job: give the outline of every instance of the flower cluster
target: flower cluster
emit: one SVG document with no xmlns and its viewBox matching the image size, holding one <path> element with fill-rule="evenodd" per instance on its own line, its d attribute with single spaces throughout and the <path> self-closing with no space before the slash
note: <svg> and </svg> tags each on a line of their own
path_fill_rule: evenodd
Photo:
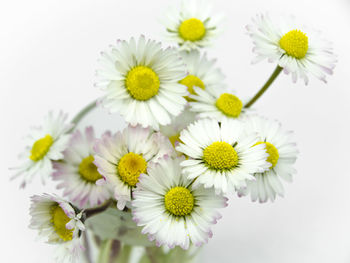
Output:
<svg viewBox="0 0 350 263">
<path fill-rule="evenodd" d="M 160 43 L 142 36 L 128 40 L 120 40 L 101 55 L 96 86 L 104 90 L 104 98 L 82 110 L 69 124 L 65 114 L 61 113 L 56 117 L 50 112 L 42 127 L 34 129 L 28 137 L 28 146 L 22 156 L 23 164 L 17 168 L 14 177 L 22 177 L 21 187 L 26 186 L 36 174 L 41 175 L 43 182 L 49 177 L 58 182 L 57 188 L 61 189 L 66 201 L 55 195 L 33 196 L 30 211 L 32 218 L 30 226 L 49 242 L 60 246 L 58 260 L 71 262 L 78 260 L 80 252 L 84 249 L 81 238 L 88 229 L 84 222 L 92 215 L 113 207 L 130 214 L 135 223 L 154 245 L 187 249 L 193 245 L 199 246 L 207 242 L 212 235 L 211 228 L 221 216 L 218 209 L 226 207 L 228 199 L 250 195 L 251 200 L 263 203 L 284 195 L 283 180 L 291 183 L 298 151 L 290 133 L 285 131 L 279 122 L 262 117 L 250 110 L 255 101 L 264 93 L 281 71 L 291 74 L 294 82 L 301 77 L 307 84 L 310 73 L 325 82 L 326 74 L 331 74 L 336 62 L 330 43 L 321 38 L 318 32 L 302 26 L 290 19 L 274 20 L 267 14 L 258 14 L 246 28 L 254 43 L 255 62 L 265 59 L 276 64 L 276 69 L 262 89 L 248 101 L 244 101 L 224 83 L 224 75 L 213 59 L 209 59 L 202 49 L 210 44 L 222 29 L 221 17 L 212 15 L 207 1 L 183 1 L 181 9 L 172 8 L 165 22 L 168 39 L 177 42 L 177 46 L 165 48 Z M 92 126 L 80 131 L 75 124 L 96 105 L 120 114 L 129 125 L 122 131 L 107 131 L 97 137 Z"/>
</svg>

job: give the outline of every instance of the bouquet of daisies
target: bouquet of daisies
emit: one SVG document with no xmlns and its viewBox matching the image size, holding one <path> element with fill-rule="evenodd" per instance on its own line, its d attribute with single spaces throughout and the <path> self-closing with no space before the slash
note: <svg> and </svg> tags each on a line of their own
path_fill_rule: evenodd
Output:
<svg viewBox="0 0 350 263">
<path fill-rule="evenodd" d="M 137 249 L 139 262 L 192 262 L 198 250 L 212 235 L 211 227 L 221 218 L 219 210 L 227 206 L 228 198 L 250 196 L 252 201 L 267 202 L 284 195 L 283 181 L 291 182 L 296 171 L 293 167 L 297 157 L 297 149 L 290 132 L 284 131 L 279 122 L 257 115 L 251 108 L 282 71 L 291 75 L 294 82 L 300 77 L 307 85 L 310 74 L 326 82 L 326 74 L 331 74 L 336 62 L 330 43 L 322 38 L 319 32 L 300 25 L 292 18 L 273 18 L 266 14 L 258 14 L 247 27 L 247 31 L 254 43 L 255 63 L 265 59 L 276 64 L 276 69 L 260 90 L 248 100 L 244 101 L 223 83 L 224 76 L 213 60 L 201 51 L 221 32 L 222 17 L 212 15 L 210 5 L 203 1 L 184 1 L 180 10 L 173 7 L 167 17 L 166 26 L 167 37 L 178 45 L 166 48 L 160 43 L 142 36 L 125 40 L 120 40 L 101 55 L 96 86 L 104 90 L 104 96 L 86 107 L 71 121 L 67 122 L 67 115 L 61 112 L 57 115 L 49 113 L 42 126 L 34 128 L 28 137 L 28 146 L 21 156 L 23 163 L 16 168 L 14 177 L 20 177 L 22 188 L 31 182 L 34 176 L 40 175 L 43 182 L 49 177 L 57 182 L 57 188 L 62 190 L 62 196 L 46 194 L 32 196 L 30 212 L 32 217 L 30 227 L 37 230 L 46 241 L 57 246 L 57 260 L 63 262 L 128 262 Z M 96 106 L 103 107 L 122 116 L 128 125 L 124 130 L 108 131 L 97 137 L 92 126 L 81 129 L 76 124 Z"/>
</svg>

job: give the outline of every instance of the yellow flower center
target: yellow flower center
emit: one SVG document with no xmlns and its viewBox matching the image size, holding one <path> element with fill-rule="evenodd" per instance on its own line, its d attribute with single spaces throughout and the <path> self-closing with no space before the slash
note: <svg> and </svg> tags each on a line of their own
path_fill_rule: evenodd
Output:
<svg viewBox="0 0 350 263">
<path fill-rule="evenodd" d="M 179 186 L 171 188 L 167 193 L 166 193 L 164 198 L 165 206 L 166 210 L 173 215 L 178 216 L 185 216 L 191 213 L 194 207 L 194 197 L 192 193 L 187 188 Z"/>
<path fill-rule="evenodd" d="M 288 55 L 298 59 L 302 59 L 306 54 L 308 50 L 308 38 L 305 33 L 299 30 L 294 30 L 290 31 L 284 35 L 282 37 L 279 42 L 280 46 L 283 50 L 285 50 Z"/>
<path fill-rule="evenodd" d="M 53 138 L 48 134 L 46 136 L 36 141 L 33 145 L 31 151 L 30 159 L 36 162 L 40 160 L 46 155 L 54 141 L 53 142 Z"/>
<path fill-rule="evenodd" d="M 268 155 L 267 161 L 271 163 L 272 166 L 269 168 L 271 169 L 276 166 L 277 163 L 279 158 L 279 153 L 276 147 L 272 144 L 268 142 L 258 142 L 254 145 L 265 144 L 266 150 L 269 156 Z"/>
<path fill-rule="evenodd" d="M 169 137 L 169 139 L 173 146 L 175 147 L 175 143 L 177 142 L 180 142 L 179 136 L 180 138 L 180 133 L 177 134 Z"/>
<path fill-rule="evenodd" d="M 205 86 L 201 79 L 193 75 L 189 75 L 185 77 L 185 78 L 178 82 L 181 84 L 185 86 L 187 86 L 188 90 L 190 94 L 196 94 L 193 87 L 195 86 L 200 88 L 204 90 L 205 88 Z"/>
<path fill-rule="evenodd" d="M 181 84 L 187 87 L 188 92 L 191 94 L 195 95 L 196 93 L 193 87 L 198 87 L 204 90 L 205 88 L 205 86 L 201 79 L 193 75 L 189 75 L 180 81 L 178 82 Z M 187 101 L 194 101 L 193 99 L 187 96 L 185 97 Z"/>
<path fill-rule="evenodd" d="M 66 228 L 66 224 L 71 220 L 65 213 L 61 207 L 57 204 L 52 207 L 51 214 L 52 217 L 51 221 L 55 230 L 55 231 L 60 238 L 64 241 L 68 241 L 72 240 L 73 236 L 73 233 L 74 229 L 70 230 Z"/>
<path fill-rule="evenodd" d="M 211 168 L 217 170 L 227 170 L 236 167 L 238 164 L 238 156 L 236 151 L 233 146 L 225 142 L 215 142 L 210 145 L 204 149 L 203 154 L 203 158 L 206 164 Z"/>
<path fill-rule="evenodd" d="M 141 173 L 146 173 L 147 169 L 147 163 L 145 159 L 140 155 L 136 154 L 132 152 L 129 152 L 120 159 L 117 169 L 118 169 L 118 173 L 122 181 L 131 187 L 135 187 L 138 181 L 138 179 Z"/>
<path fill-rule="evenodd" d="M 79 173 L 83 179 L 84 179 L 89 182 L 94 183 L 98 180 L 102 178 L 102 177 L 97 170 L 97 168 L 95 164 L 93 163 L 94 159 L 95 158 L 91 155 L 83 159 L 79 166 Z"/>
<path fill-rule="evenodd" d="M 216 102 L 216 106 L 221 112 L 227 116 L 235 118 L 239 116 L 241 112 L 243 105 L 241 100 L 237 97 L 231 94 L 227 93 L 223 93 L 217 100 Z"/>
<path fill-rule="evenodd" d="M 185 40 L 192 41 L 196 41 L 200 40 L 205 36 L 206 30 L 204 23 L 200 20 L 195 18 L 191 18 L 182 22 L 178 29 L 180 37 Z"/>
<path fill-rule="evenodd" d="M 160 81 L 158 76 L 151 68 L 144 66 L 136 66 L 129 71 L 126 77 L 125 84 L 128 91 L 134 99 L 142 101 L 148 100 L 157 94 L 160 86 Z"/>
</svg>

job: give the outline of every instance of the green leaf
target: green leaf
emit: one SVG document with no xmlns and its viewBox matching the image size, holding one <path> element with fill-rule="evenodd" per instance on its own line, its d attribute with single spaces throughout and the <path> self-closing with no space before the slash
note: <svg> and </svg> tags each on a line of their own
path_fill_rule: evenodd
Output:
<svg viewBox="0 0 350 263">
<path fill-rule="evenodd" d="M 150 242 L 147 237 L 140 232 L 142 228 L 137 226 L 132 220 L 132 216 L 130 212 L 121 211 L 116 208 L 109 208 L 101 213 L 95 215 L 87 219 L 85 223 L 88 229 L 89 229 L 102 240 L 110 239 L 114 239 L 119 240 L 125 244 L 129 245 L 140 246 L 155 246 L 154 242 Z"/>
</svg>

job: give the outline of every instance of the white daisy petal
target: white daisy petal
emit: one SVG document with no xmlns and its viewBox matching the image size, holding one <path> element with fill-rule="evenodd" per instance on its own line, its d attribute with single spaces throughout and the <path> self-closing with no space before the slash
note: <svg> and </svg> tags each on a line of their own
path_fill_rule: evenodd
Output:
<svg viewBox="0 0 350 263">
<path fill-rule="evenodd" d="M 277 62 L 279 66 L 283 68 L 286 74 L 291 73 L 292 81 L 296 82 L 298 78 L 303 78 L 306 85 L 308 82 L 308 75 L 311 74 L 326 83 L 326 74 L 331 74 L 336 62 L 336 57 L 333 53 L 333 50 L 329 42 L 320 35 L 319 31 L 308 28 L 299 24 L 291 17 L 282 17 L 271 19 L 269 15 L 258 14 L 252 21 L 252 25 L 247 26 L 247 30 L 254 43 L 254 51 L 257 55 L 253 62 L 261 61 L 266 58 L 270 62 Z"/>
<path fill-rule="evenodd" d="M 159 125 L 165 125 L 170 124 L 172 118 L 177 116 L 184 110 L 185 104 L 184 99 L 181 97 L 186 94 L 186 88 L 179 84 L 178 81 L 185 77 L 185 68 L 175 49 L 162 49 L 161 44 L 154 41 L 147 40 L 142 36 L 136 41 L 133 37 L 129 42 L 125 41 L 120 41 L 116 47 L 112 47 L 111 51 L 103 53 L 101 63 L 101 69 L 97 73 L 100 79 L 96 86 L 100 87 L 105 90 L 106 94 L 101 103 L 101 105 L 107 108 L 112 112 L 119 112 L 125 119 L 129 123 L 133 125 L 141 124 L 144 128 L 150 126 L 157 130 L 159 129 Z"/>
<path fill-rule="evenodd" d="M 45 183 L 47 177 L 51 175 L 54 170 L 52 162 L 63 159 L 63 152 L 66 148 L 71 136 L 67 134 L 72 127 L 72 124 L 66 124 L 67 115 L 61 112 L 55 117 L 51 111 L 49 114 L 45 117 L 44 122 L 42 127 L 33 128 L 30 135 L 28 137 L 28 144 L 24 152 L 20 157 L 23 161 L 23 165 L 10 169 L 15 170 L 15 174 L 12 178 L 20 176 L 24 177 L 20 187 L 24 187 L 32 181 L 33 177 L 37 174 L 41 177 L 43 183 Z"/>
<path fill-rule="evenodd" d="M 189 52 L 180 52 L 180 56 L 182 57 L 187 69 L 188 74 L 185 78 L 180 81 L 180 84 L 186 86 L 190 94 L 195 95 L 194 87 L 200 88 L 198 94 L 202 97 L 210 100 L 211 97 L 202 92 L 203 90 L 207 90 L 211 91 L 215 94 L 222 92 L 225 88 L 223 81 L 225 77 L 219 68 L 215 68 L 215 60 L 209 60 L 205 54 L 201 55 L 199 51 L 193 50 Z"/>
<path fill-rule="evenodd" d="M 83 247 L 80 238 L 81 234 L 80 232 L 85 229 L 84 225 L 80 220 L 80 216 L 75 214 L 75 212 L 71 205 L 55 195 L 44 194 L 40 196 L 36 195 L 31 197 L 31 204 L 30 211 L 31 217 L 30 228 L 34 229 L 39 231 L 39 236 L 46 240 L 47 242 L 56 246 L 56 257 L 59 262 L 78 262 L 82 255 Z"/>
<path fill-rule="evenodd" d="M 257 180 L 247 181 L 247 186 L 243 189 L 238 189 L 239 196 L 242 196 L 250 194 L 252 202 L 253 201 L 267 202 L 269 200 L 274 202 L 276 195 L 283 196 L 284 194 L 284 188 L 281 179 L 291 182 L 292 180 L 292 175 L 296 172 L 293 165 L 296 160 L 298 151 L 297 151 L 295 143 L 291 141 L 291 133 L 283 131 L 279 122 L 275 121 L 271 121 L 262 117 L 255 115 L 245 117 L 246 128 L 247 130 L 256 132 L 259 138 L 259 142 L 253 148 L 263 145 L 266 145 L 267 161 L 270 165 L 270 167 L 265 167 L 265 171 L 260 171 L 253 176 Z"/>
<path fill-rule="evenodd" d="M 100 205 L 111 196 L 109 187 L 105 186 L 96 185 L 96 181 L 102 179 L 102 177 L 94 164 L 94 158 L 95 152 L 92 150 L 96 139 L 94 135 L 93 127 L 86 127 L 84 134 L 78 130 L 72 136 L 68 147 L 64 153 L 64 162 L 60 163 L 55 163 L 54 166 L 56 170 L 53 174 L 53 179 L 61 182 L 58 187 L 64 189 L 64 193 L 74 205 L 80 208 L 88 208 Z"/>
<path fill-rule="evenodd" d="M 179 157 L 175 159 L 168 158 L 163 159 L 155 166 L 148 170 L 148 175 L 141 176 L 134 193 L 134 200 L 132 201 L 133 213 L 133 218 L 137 225 L 143 227 L 142 233 L 149 235 L 150 240 L 155 239 L 157 246 L 166 245 L 170 248 L 177 246 L 188 249 L 191 243 L 198 246 L 206 243 L 211 236 L 211 226 L 221 217 L 217 210 L 219 208 L 225 207 L 227 199 L 215 194 L 214 189 L 205 189 L 201 187 L 193 190 L 191 181 L 182 175 L 180 167 L 180 163 L 185 158 Z"/>
<path fill-rule="evenodd" d="M 223 88 L 219 87 L 204 90 L 198 87 L 193 87 L 195 94 L 189 96 L 193 101 L 189 102 L 190 110 L 196 113 L 198 118 L 211 118 L 216 120 L 221 121 L 228 119 L 238 119 L 245 115 L 249 110 L 243 107 L 243 102 L 236 95 L 229 93 L 225 92 Z"/>
<path fill-rule="evenodd" d="M 170 40 L 178 43 L 181 49 L 187 51 L 204 47 L 210 45 L 213 39 L 224 30 L 221 25 L 223 19 L 221 15 L 213 16 L 211 13 L 211 6 L 208 0 L 187 0 L 186 1 L 182 1 L 180 11 L 173 7 L 168 11 L 166 16 L 163 20 L 163 23 L 166 28 L 167 33 L 166 37 Z"/>
<path fill-rule="evenodd" d="M 99 171 L 106 181 L 106 185 L 114 189 L 114 196 L 118 202 L 117 207 L 122 210 L 131 200 L 131 196 L 132 192 L 139 180 L 140 174 L 147 173 L 147 169 L 155 165 L 163 158 L 175 155 L 175 152 L 169 140 L 157 131 L 157 133 L 148 128 L 143 128 L 139 125 L 134 127 L 130 125 L 128 127 L 112 136 L 107 136 L 97 141 L 95 147 L 96 151 L 94 164 L 97 166 Z"/>
<path fill-rule="evenodd" d="M 238 120 L 226 119 L 220 124 L 216 120 L 202 119 L 190 125 L 181 133 L 180 138 L 181 143 L 175 148 L 189 157 L 189 159 L 182 162 L 183 170 L 188 179 L 192 179 L 197 178 L 193 186 L 202 185 L 207 188 L 214 187 L 217 193 L 222 193 L 233 192 L 235 189 L 245 185 L 247 181 L 254 179 L 252 174 L 260 170 L 264 170 L 269 166 L 266 160 L 267 155 L 265 151 L 264 147 L 252 147 L 256 140 L 249 139 L 257 136 L 250 134 L 246 134 L 244 123 Z"/>
</svg>

